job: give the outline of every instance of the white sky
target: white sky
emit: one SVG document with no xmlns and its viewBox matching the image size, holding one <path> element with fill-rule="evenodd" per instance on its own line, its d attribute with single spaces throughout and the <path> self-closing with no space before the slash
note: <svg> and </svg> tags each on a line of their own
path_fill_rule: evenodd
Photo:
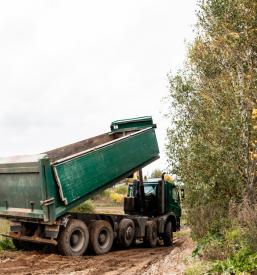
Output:
<svg viewBox="0 0 257 275">
<path fill-rule="evenodd" d="M 161 158 L 147 169 L 158 167 L 164 170 L 166 165 L 164 149 L 165 131 L 167 124 L 161 113 L 164 107 L 161 99 L 168 94 L 167 72 L 176 71 L 184 62 L 186 51 L 186 43 L 192 40 L 195 20 L 196 0 L 139 0 L 51 1 L 1 1 L 0 2 L 0 150 L 0 156 L 38 153 L 109 131 L 109 126 L 112 120 L 148 115 L 152 115 L 157 126 L 158 141 L 162 153 Z"/>
</svg>

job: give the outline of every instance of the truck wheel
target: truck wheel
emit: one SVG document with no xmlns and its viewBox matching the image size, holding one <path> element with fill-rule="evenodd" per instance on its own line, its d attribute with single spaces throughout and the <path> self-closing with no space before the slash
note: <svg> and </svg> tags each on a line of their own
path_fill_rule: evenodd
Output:
<svg viewBox="0 0 257 275">
<path fill-rule="evenodd" d="M 165 246 L 172 246 L 173 242 L 173 232 L 172 223 L 171 221 L 167 221 L 165 225 L 165 228 L 163 236 L 163 241 Z"/>
<path fill-rule="evenodd" d="M 89 226 L 89 235 L 90 233 L 89 240 L 89 244 L 91 249 L 95 254 L 99 255 L 104 254 L 110 251 L 111 248 L 113 243 L 113 231 L 112 227 L 109 222 L 108 222 L 104 220 L 99 220 L 92 222 Z"/>
<path fill-rule="evenodd" d="M 146 226 L 146 234 L 144 238 L 144 243 L 145 243 L 147 247 L 149 247 L 153 248 L 157 246 L 157 226 L 155 222 L 153 221 L 147 221 Z"/>
<path fill-rule="evenodd" d="M 88 229 L 85 223 L 79 220 L 75 219 L 70 219 L 66 227 L 60 232 L 58 239 L 58 249 L 61 254 L 67 256 L 82 256 L 85 252 L 88 246 L 89 238 L 89 234 Z"/>
<path fill-rule="evenodd" d="M 129 219 L 122 219 L 120 223 L 119 222 L 118 235 L 118 240 L 121 245 L 126 248 L 130 246 L 134 240 L 135 232 L 135 226 L 133 220 Z"/>
</svg>

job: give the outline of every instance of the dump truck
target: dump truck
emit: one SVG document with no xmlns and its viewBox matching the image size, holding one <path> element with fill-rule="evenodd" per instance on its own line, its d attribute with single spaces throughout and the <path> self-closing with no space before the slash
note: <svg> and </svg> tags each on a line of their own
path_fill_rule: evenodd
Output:
<svg viewBox="0 0 257 275">
<path fill-rule="evenodd" d="M 128 195 L 124 200 L 124 215 L 96 213 L 76 213 L 71 210 L 96 194 L 128 177 L 136 171 L 140 171 L 144 167 L 159 158 L 159 150 L 155 130 L 156 126 L 151 117 L 141 117 L 132 119 L 118 120 L 111 123 L 111 130 L 107 133 L 36 155 L 19 156 L 0 159 L 0 217 L 10 221 L 10 232 L 4 236 L 12 238 L 14 245 L 19 249 L 29 249 L 41 244 L 57 246 L 59 252 L 64 255 L 73 256 L 80 256 L 86 253 L 88 247 L 97 255 L 107 253 L 112 247 L 114 242 L 124 247 L 129 247 L 138 240 L 143 240 L 148 247 L 156 247 L 158 239 L 163 241 L 164 245 L 172 245 L 173 232 L 179 230 L 181 213 L 179 196 L 176 186 L 171 182 L 166 181 L 164 176 L 160 179 L 143 182 L 141 177 L 128 186 Z"/>
</svg>

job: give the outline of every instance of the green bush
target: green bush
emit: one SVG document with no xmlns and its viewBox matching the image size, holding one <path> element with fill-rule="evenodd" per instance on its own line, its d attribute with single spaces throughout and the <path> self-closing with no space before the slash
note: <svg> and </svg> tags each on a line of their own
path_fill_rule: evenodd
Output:
<svg viewBox="0 0 257 275">
<path fill-rule="evenodd" d="M 124 195 L 120 194 L 116 192 L 112 192 L 110 195 L 110 198 L 111 202 L 116 203 L 122 203 L 124 199 Z"/>
<path fill-rule="evenodd" d="M 100 195 L 101 197 L 109 199 L 107 198 L 109 198 L 111 193 L 111 189 L 107 189 L 103 191 L 102 191 Z"/>
<path fill-rule="evenodd" d="M 187 267 L 184 272 L 184 275 L 192 275 L 207 274 L 209 267 L 209 263 L 204 262 L 197 260 L 196 261 L 192 263 L 194 264 L 189 264 L 191 265 Z"/>
<path fill-rule="evenodd" d="M 95 211 L 95 206 L 92 200 L 91 201 L 90 199 L 86 201 L 77 207 L 73 209 L 72 208 L 72 212 L 87 213 L 94 213 Z"/>
<path fill-rule="evenodd" d="M 193 258 L 194 257 L 198 257 L 199 256 L 206 260 L 212 260 L 223 259 L 223 251 L 224 249 L 223 244 L 223 240 L 222 236 L 218 235 L 214 235 L 208 234 L 207 236 L 198 241 L 196 246 L 192 253 Z"/>
<path fill-rule="evenodd" d="M 235 254 L 227 259 L 223 261 L 219 261 L 216 263 L 214 265 L 210 272 L 214 272 L 231 274 L 238 274 L 242 272 L 252 272 L 257 271 L 257 252 L 254 253 L 250 250 L 246 248 L 242 248 Z"/>
<path fill-rule="evenodd" d="M 211 268 L 207 274 L 241 274 L 241 272 L 250 272 L 257 271 L 257 254 L 256 250 L 254 250 L 249 242 L 249 238 L 248 233 L 245 228 L 237 225 L 228 229 L 223 232 L 223 235 L 210 235 L 210 234 L 198 241 L 197 245 L 193 252 L 193 256 L 199 256 L 203 261 L 203 263 L 210 260 L 214 263 Z"/>
<path fill-rule="evenodd" d="M 126 195 L 127 195 L 128 190 L 128 186 L 126 185 L 117 185 L 119 186 L 115 186 L 114 191 L 119 194 Z"/>
<path fill-rule="evenodd" d="M 0 240 L 0 251 L 3 250 L 10 250 L 14 249 L 14 246 L 11 240 L 12 239 L 6 238 L 4 238 Z"/>
</svg>

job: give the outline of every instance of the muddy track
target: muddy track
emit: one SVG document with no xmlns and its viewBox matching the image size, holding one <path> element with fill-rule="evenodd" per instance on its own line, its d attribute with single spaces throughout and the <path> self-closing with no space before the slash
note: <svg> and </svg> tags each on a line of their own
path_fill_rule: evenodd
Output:
<svg viewBox="0 0 257 275">
<path fill-rule="evenodd" d="M 27 252 L 23 251 L 6 251 L 0 254 L 0 274 L 16 274 L 20 275 L 39 274 L 90 274 L 94 275 L 103 274 L 107 274 L 111 275 L 118 274 L 180 274 L 183 268 L 183 259 L 186 254 L 191 254 L 192 242 L 188 236 L 183 236 L 174 239 L 174 246 L 171 248 L 160 246 L 154 249 L 148 249 L 143 247 L 140 244 L 133 248 L 125 250 L 116 250 L 112 251 L 107 254 L 99 256 L 69 257 L 62 256 L 52 253 L 48 253 L 41 251 L 31 251 Z M 189 253 L 183 253 L 188 250 L 189 248 Z"/>
</svg>

